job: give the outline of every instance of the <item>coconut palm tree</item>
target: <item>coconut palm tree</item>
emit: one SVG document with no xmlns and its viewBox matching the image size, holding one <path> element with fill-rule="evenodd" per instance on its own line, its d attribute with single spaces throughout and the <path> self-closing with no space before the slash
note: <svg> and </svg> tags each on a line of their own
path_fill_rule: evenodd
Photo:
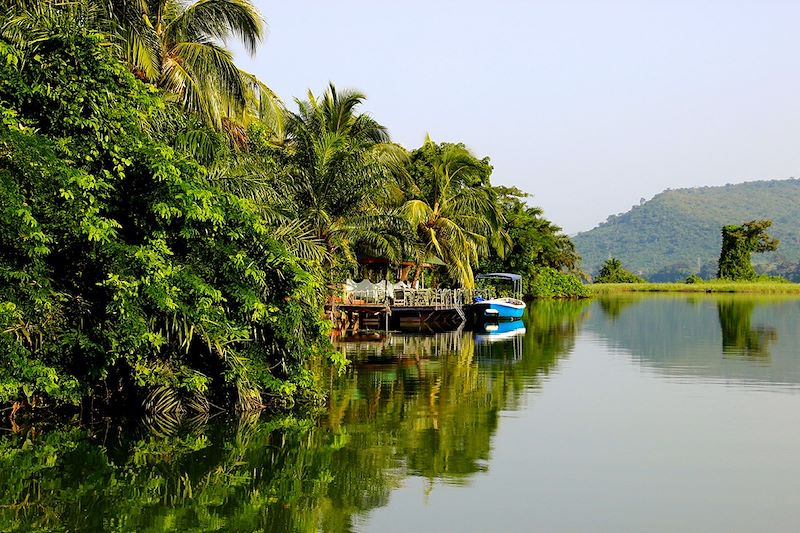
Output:
<svg viewBox="0 0 800 533">
<path fill-rule="evenodd" d="M 446 264 L 451 278 L 467 288 L 474 287 L 473 267 L 481 256 L 486 254 L 493 243 L 502 253 L 503 246 L 509 239 L 499 230 L 503 219 L 495 194 L 488 181 L 491 168 L 486 160 L 479 160 L 461 145 L 444 144 L 437 145 L 428 137 L 423 147 L 412 155 L 412 162 L 416 162 L 416 179 L 411 179 L 407 185 L 407 198 L 401 208 L 401 212 L 414 228 L 417 241 L 417 265 L 413 280 L 414 284 L 418 281 L 424 261 L 430 257 L 436 257 Z"/>
<path fill-rule="evenodd" d="M 41 25 L 43 16 L 71 16 L 74 22 L 111 35 L 121 57 L 138 77 L 172 94 L 175 101 L 188 110 L 199 114 L 207 124 L 232 133 L 234 138 L 243 136 L 243 128 L 252 116 L 275 115 L 280 106 L 274 93 L 254 76 L 239 69 L 233 61 L 232 52 L 224 44 L 236 37 L 250 54 L 254 54 L 265 33 L 265 22 L 250 0 L 200 0 L 190 3 L 171 0 L 0 0 L 0 5 L 10 14 L 4 29 Z"/>
<path fill-rule="evenodd" d="M 233 61 L 232 52 L 223 45 L 233 37 L 238 38 L 250 54 L 254 54 L 265 32 L 264 20 L 249 0 L 199 0 L 188 5 L 174 0 L 140 0 L 144 13 L 156 38 L 157 45 L 154 49 L 147 40 L 130 39 L 126 49 L 128 62 L 145 78 L 175 95 L 185 108 L 198 113 L 214 126 L 231 129 L 232 124 L 246 122 L 250 114 L 257 114 L 275 99 L 274 94 L 252 75 L 237 68 Z"/>
<path fill-rule="evenodd" d="M 401 217 L 384 208 L 392 191 L 391 174 L 402 167 L 406 154 L 403 149 L 390 143 L 387 130 L 368 115 L 356 111 L 366 97 L 357 91 L 339 91 L 331 84 L 319 98 L 309 91 L 306 101 L 297 100 L 298 111 L 286 114 L 285 123 L 286 138 L 278 155 L 284 173 L 277 187 L 286 200 L 291 203 L 298 217 L 304 221 L 327 250 L 327 266 L 332 267 L 339 260 L 354 263 L 354 248 L 360 245 L 384 255 L 393 256 L 398 246 L 397 232 L 402 231 L 404 223 Z"/>
</svg>

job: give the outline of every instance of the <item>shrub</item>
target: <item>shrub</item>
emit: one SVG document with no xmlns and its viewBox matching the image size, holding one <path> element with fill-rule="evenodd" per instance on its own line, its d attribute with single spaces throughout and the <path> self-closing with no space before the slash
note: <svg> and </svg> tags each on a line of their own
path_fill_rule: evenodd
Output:
<svg viewBox="0 0 800 533">
<path fill-rule="evenodd" d="M 533 279 L 528 285 L 527 294 L 537 298 L 581 298 L 589 296 L 589 291 L 575 275 L 561 272 L 553 268 L 547 267 L 539 268 Z"/>
</svg>

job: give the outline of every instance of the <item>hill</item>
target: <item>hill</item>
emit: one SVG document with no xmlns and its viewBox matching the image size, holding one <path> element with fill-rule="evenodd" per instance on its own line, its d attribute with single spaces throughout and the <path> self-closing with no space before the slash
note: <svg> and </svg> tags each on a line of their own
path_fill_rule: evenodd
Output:
<svg viewBox="0 0 800 533">
<path fill-rule="evenodd" d="M 595 275 L 603 262 L 611 256 L 620 258 L 625 268 L 653 281 L 673 281 L 685 279 L 690 273 L 697 273 L 706 278 L 715 277 L 721 244 L 721 227 L 726 224 L 739 224 L 753 219 L 766 218 L 774 222 L 769 234 L 780 239 L 781 243 L 776 252 L 753 255 L 756 271 L 785 276 L 798 281 L 800 273 L 800 179 L 759 181 L 723 186 L 667 190 L 625 213 L 612 216 L 592 230 L 578 234 L 572 239 L 583 259 L 583 269 Z"/>
</svg>

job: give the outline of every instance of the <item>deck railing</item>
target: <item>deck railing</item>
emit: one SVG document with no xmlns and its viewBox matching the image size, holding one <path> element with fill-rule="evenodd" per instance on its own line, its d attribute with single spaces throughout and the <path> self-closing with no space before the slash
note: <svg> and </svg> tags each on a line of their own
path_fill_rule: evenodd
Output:
<svg viewBox="0 0 800 533">
<path fill-rule="evenodd" d="M 358 290 L 350 292 L 346 301 L 367 304 L 381 304 L 396 307 L 432 307 L 436 309 L 447 309 L 459 307 L 472 301 L 474 291 L 469 291 L 462 289 L 398 289 L 391 291 L 387 291 L 379 289 L 371 290 Z"/>
<path fill-rule="evenodd" d="M 403 288 L 387 290 L 378 287 L 368 290 L 356 290 L 348 292 L 343 302 L 376 305 L 383 305 L 395 307 L 432 307 L 436 309 L 450 309 L 463 306 L 474 301 L 477 296 L 486 299 L 492 298 L 496 295 L 492 289 L 417 289 Z"/>
</svg>

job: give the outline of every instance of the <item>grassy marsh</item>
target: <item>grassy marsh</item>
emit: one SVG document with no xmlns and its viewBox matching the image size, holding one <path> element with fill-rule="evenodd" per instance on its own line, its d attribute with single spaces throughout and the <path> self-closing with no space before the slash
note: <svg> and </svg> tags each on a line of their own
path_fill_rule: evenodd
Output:
<svg viewBox="0 0 800 533">
<path fill-rule="evenodd" d="M 598 284 L 588 285 L 594 296 L 627 293 L 730 293 L 755 294 L 795 294 L 800 295 L 800 284 L 787 282 L 770 281 L 736 282 L 721 280 L 712 280 L 699 283 L 636 283 Z"/>
</svg>

